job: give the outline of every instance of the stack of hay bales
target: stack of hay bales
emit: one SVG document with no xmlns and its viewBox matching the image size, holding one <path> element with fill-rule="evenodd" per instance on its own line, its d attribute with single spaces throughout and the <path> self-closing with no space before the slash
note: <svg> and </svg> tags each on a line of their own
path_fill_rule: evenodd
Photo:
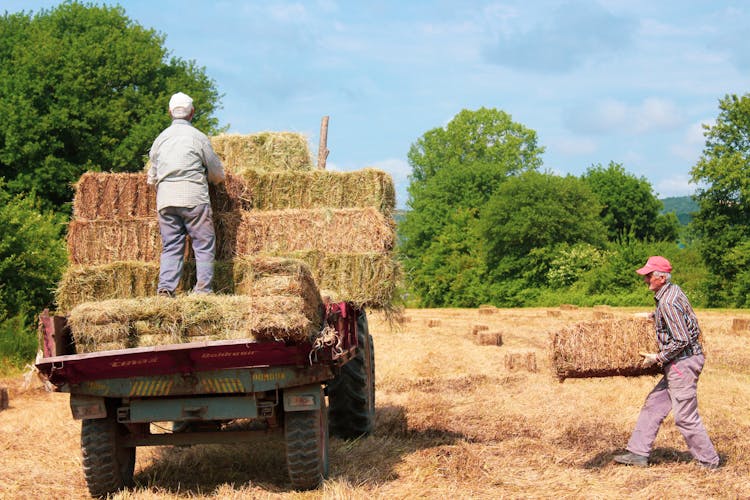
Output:
<svg viewBox="0 0 750 500">
<path fill-rule="evenodd" d="M 57 288 L 58 313 L 68 314 L 77 345 L 88 351 L 221 338 L 273 339 L 296 342 L 309 339 L 320 328 L 321 292 L 331 300 L 352 302 L 356 306 L 390 309 L 400 270 L 394 258 L 395 226 L 392 216 L 396 193 L 389 175 L 371 168 L 348 173 L 312 170 L 306 139 L 298 134 L 268 132 L 246 136 L 217 136 L 211 141 L 225 165 L 226 183 L 210 191 L 217 237 L 217 258 L 214 285 L 217 296 L 195 297 L 181 293 L 171 302 L 155 296 L 158 279 L 161 242 L 156 215 L 154 189 L 146 185 L 146 174 L 87 173 L 77 182 L 73 216 L 68 235 L 70 265 Z M 194 263 L 188 246 L 185 270 L 178 292 L 188 292 L 195 283 Z M 217 321 L 191 320 L 191 316 L 216 317 Z M 111 332 L 91 336 L 87 332 Z M 305 314 L 304 322 L 295 312 Z"/>
<path fill-rule="evenodd" d="M 551 363 L 560 381 L 570 378 L 579 378 L 621 376 L 636 376 L 657 374 L 661 371 L 658 365 L 647 368 L 642 367 L 642 358 L 638 352 L 658 352 L 653 322 L 638 318 L 612 319 L 577 323 L 559 330 L 551 335 Z"/>
</svg>

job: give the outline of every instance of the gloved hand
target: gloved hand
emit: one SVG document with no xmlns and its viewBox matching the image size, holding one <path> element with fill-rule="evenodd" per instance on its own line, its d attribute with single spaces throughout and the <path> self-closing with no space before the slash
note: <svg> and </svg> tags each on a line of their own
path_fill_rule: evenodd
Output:
<svg viewBox="0 0 750 500">
<path fill-rule="evenodd" d="M 657 354 L 651 353 L 640 352 L 639 355 L 640 355 L 644 358 L 642 362 L 642 367 L 647 368 L 654 365 L 658 363 L 658 361 Z"/>
</svg>

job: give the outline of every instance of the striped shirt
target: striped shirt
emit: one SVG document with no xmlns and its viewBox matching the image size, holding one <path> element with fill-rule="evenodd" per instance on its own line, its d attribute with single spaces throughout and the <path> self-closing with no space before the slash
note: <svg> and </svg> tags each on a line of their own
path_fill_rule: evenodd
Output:
<svg viewBox="0 0 750 500">
<path fill-rule="evenodd" d="M 702 353 L 702 349 L 699 341 L 700 329 L 696 315 L 687 297 L 680 287 L 668 281 L 655 293 L 656 309 L 654 317 L 658 347 L 660 351 L 657 355 L 657 360 L 663 364 L 679 358 Z"/>
<path fill-rule="evenodd" d="M 155 139 L 149 154 L 151 162 L 147 182 L 157 187 L 157 211 L 167 207 L 193 207 L 210 202 L 207 180 L 216 184 L 224 180 L 223 165 L 213 149 L 207 136 L 194 127 L 187 119 L 174 119 L 171 126 L 166 129 Z"/>
</svg>

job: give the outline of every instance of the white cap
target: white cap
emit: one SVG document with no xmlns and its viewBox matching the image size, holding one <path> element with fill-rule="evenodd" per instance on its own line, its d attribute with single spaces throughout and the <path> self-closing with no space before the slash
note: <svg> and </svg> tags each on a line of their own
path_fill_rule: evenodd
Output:
<svg viewBox="0 0 750 500">
<path fill-rule="evenodd" d="M 193 110 L 193 101 L 191 97 L 181 92 L 179 92 L 171 96 L 169 103 L 169 109 L 173 118 L 187 118 Z"/>
</svg>

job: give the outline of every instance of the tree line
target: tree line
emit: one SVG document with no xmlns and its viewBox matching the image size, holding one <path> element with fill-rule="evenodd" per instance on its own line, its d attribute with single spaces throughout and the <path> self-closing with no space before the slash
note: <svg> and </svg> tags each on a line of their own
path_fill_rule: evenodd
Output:
<svg viewBox="0 0 750 500">
<path fill-rule="evenodd" d="M 409 304 L 431 307 L 458 306 L 473 307 L 487 302 L 499 306 L 538 306 L 571 303 L 580 304 L 647 305 L 652 299 L 633 271 L 650 255 L 661 254 L 673 261 L 675 277 L 699 307 L 745 307 L 750 305 L 750 237 L 748 164 L 750 121 L 750 96 L 727 95 L 719 101 L 719 115 L 714 126 L 705 126 L 706 145 L 697 164 L 691 170 L 691 181 L 700 186 L 695 196 L 699 209 L 685 228 L 673 212 L 665 213 L 649 182 L 628 172 L 622 164 L 591 165 L 582 176 L 561 176 L 541 169 L 543 148 L 537 144 L 536 133 L 497 109 L 462 110 L 446 126 L 429 130 L 412 145 L 408 157 L 412 170 L 407 211 L 399 227 L 400 254 L 408 278 L 405 293 Z"/>
<path fill-rule="evenodd" d="M 430 307 L 493 304 L 500 306 L 550 305 L 559 303 L 637 305 L 651 300 L 632 272 L 651 254 L 663 254 L 675 263 L 675 279 L 687 289 L 696 305 L 707 307 L 747 307 L 750 288 L 750 247 L 748 154 L 750 150 L 750 96 L 726 95 L 720 102 L 716 124 L 706 128 L 705 149 L 690 174 L 700 187 L 695 196 L 699 209 L 686 230 L 672 214 L 660 214 L 661 205 L 647 180 L 631 175 L 622 164 L 591 165 L 582 176 L 560 176 L 544 169 L 536 133 L 499 109 L 462 110 L 446 126 L 428 130 L 412 144 L 407 156 L 412 169 L 407 214 L 399 226 L 400 256 L 405 272 L 404 292 L 408 304 Z M 122 8 L 69 2 L 37 13 L 6 13 L 0 17 L 0 195 L 0 340 L 11 338 L 3 333 L 33 323 L 33 315 L 52 304 L 53 290 L 66 264 L 65 225 L 70 215 L 74 182 L 86 171 L 140 172 L 151 140 L 170 122 L 165 105 L 173 91 L 186 91 L 197 101 L 195 124 L 211 135 L 222 131 L 215 115 L 221 98 L 215 83 L 197 63 L 174 57 L 164 48 L 164 36 L 129 19 Z"/>
</svg>

